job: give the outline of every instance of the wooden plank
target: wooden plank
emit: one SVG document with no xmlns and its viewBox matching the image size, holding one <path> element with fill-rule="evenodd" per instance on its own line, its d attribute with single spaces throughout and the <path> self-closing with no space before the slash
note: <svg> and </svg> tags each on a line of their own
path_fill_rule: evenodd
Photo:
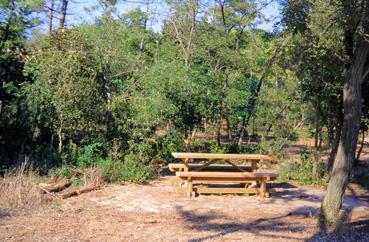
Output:
<svg viewBox="0 0 369 242">
<path fill-rule="evenodd" d="M 239 170 L 230 165 L 226 164 L 211 164 L 204 169 L 201 170 L 205 171 L 237 171 Z M 185 166 L 183 163 L 172 163 L 168 165 L 169 170 L 173 172 L 182 171 L 184 170 Z M 189 163 L 188 166 L 190 171 L 200 167 L 202 166 L 202 164 L 194 163 Z M 253 167 L 249 166 L 241 165 L 243 166 L 237 166 L 239 167 L 245 171 L 251 172 Z"/>
<path fill-rule="evenodd" d="M 274 159 L 270 156 L 257 154 L 225 154 L 205 153 L 195 153 L 177 152 L 173 152 L 172 155 L 174 158 L 181 159 L 222 159 L 243 160 L 267 160 L 269 161 Z"/>
<path fill-rule="evenodd" d="M 246 183 L 252 181 L 261 181 L 261 178 L 257 177 L 236 178 L 215 178 L 207 177 L 203 178 L 199 177 L 192 178 L 192 179 L 194 183 L 204 183 L 219 184 L 234 183 L 232 184 L 242 183 Z M 188 178 L 181 177 L 181 179 L 186 181 L 187 179 Z"/>
<path fill-rule="evenodd" d="M 225 187 L 219 188 L 208 187 L 202 186 L 198 186 L 200 187 L 194 187 L 194 191 L 199 194 L 215 194 L 219 193 L 223 194 L 227 193 L 234 194 L 246 194 L 244 193 L 251 194 L 258 194 L 258 188 L 229 188 Z"/>
<path fill-rule="evenodd" d="M 207 178 L 205 177 L 214 178 L 246 178 L 259 177 L 257 178 L 266 177 L 277 177 L 278 175 L 274 173 L 264 173 L 260 172 L 256 173 L 240 172 L 176 172 L 176 175 L 180 177 L 200 177 Z"/>
</svg>

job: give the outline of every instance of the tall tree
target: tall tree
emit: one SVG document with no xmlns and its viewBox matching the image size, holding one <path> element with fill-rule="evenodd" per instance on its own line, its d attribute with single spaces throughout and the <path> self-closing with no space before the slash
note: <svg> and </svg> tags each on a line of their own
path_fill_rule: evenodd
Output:
<svg viewBox="0 0 369 242">
<path fill-rule="evenodd" d="M 55 0 L 51 0 L 50 2 L 50 6 L 48 8 L 48 13 L 49 11 L 48 18 L 48 28 L 49 32 L 51 32 L 53 28 L 53 21 L 55 9 L 54 10 L 55 4 Z"/>
<path fill-rule="evenodd" d="M 339 212 L 342 205 L 344 193 L 347 186 L 355 157 L 356 148 L 360 123 L 362 96 L 362 83 L 368 72 L 369 44 L 367 37 L 369 33 L 369 0 L 363 0 L 357 1 L 353 0 L 349 1 L 339 1 L 338 7 L 342 14 L 344 30 L 344 42 L 346 59 L 345 70 L 345 80 L 343 92 L 343 103 L 344 113 L 342 130 L 338 150 L 336 155 L 330 180 L 328 186 L 326 195 L 323 200 L 321 208 L 320 223 L 321 227 L 331 232 L 338 229 Z"/>
<path fill-rule="evenodd" d="M 60 12 L 59 21 L 59 26 L 60 28 L 64 28 L 65 26 L 66 17 L 67 13 L 68 4 L 68 0 L 62 0 Z"/>
<path fill-rule="evenodd" d="M 6 158 L 14 159 L 13 155 L 17 152 L 21 152 L 25 146 L 27 139 L 28 124 L 25 120 L 24 103 L 22 92 L 20 91 L 23 84 L 31 80 L 23 74 L 24 62 L 27 58 L 27 52 L 25 46 L 26 34 L 34 25 L 34 14 L 40 5 L 40 1 L 35 0 L 23 1 L 14 0 L 12 1 L 0 1 L 0 160 L 6 161 Z M 3 157 L 4 153 L 7 157 Z"/>
</svg>

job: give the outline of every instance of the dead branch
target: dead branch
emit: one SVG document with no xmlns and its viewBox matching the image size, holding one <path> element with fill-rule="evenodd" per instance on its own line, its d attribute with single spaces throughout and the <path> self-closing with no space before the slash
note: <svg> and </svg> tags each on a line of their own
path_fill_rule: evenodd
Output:
<svg viewBox="0 0 369 242">
<path fill-rule="evenodd" d="M 39 187 L 42 192 L 47 194 L 55 198 L 56 198 L 58 197 L 54 194 L 50 192 L 41 186 L 39 186 Z"/>
<path fill-rule="evenodd" d="M 55 184 L 39 184 L 39 186 L 43 192 L 47 191 L 47 193 L 58 192 L 59 192 L 65 189 L 71 185 L 73 183 L 69 181 L 66 181 L 61 183 Z"/>
<path fill-rule="evenodd" d="M 91 187 L 85 187 L 80 189 L 76 189 L 69 192 L 64 193 L 59 195 L 60 198 L 63 199 L 69 198 L 71 197 L 80 195 L 80 194 L 96 190 L 99 190 L 100 188 L 100 186 L 93 186 Z"/>
</svg>

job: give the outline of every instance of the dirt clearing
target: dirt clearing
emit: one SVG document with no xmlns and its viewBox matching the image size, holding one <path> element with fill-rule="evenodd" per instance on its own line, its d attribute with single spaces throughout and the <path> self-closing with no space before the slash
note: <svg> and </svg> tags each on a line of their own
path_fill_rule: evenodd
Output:
<svg viewBox="0 0 369 242">
<path fill-rule="evenodd" d="M 30 212 L 9 211 L 3 208 L 0 213 L 0 241 L 7 241 L 255 241 L 342 241 L 342 238 L 328 237 L 317 230 L 316 226 L 317 216 L 324 193 L 324 189 L 319 187 L 303 186 L 276 182 L 269 185 L 277 190 L 271 197 L 265 199 L 255 196 L 216 195 L 187 198 L 183 195 L 176 193 L 176 187 L 172 186 L 166 176 L 147 185 L 140 185 L 108 186 L 103 189 L 51 204 L 46 208 Z M 345 201 L 344 210 L 348 219 L 344 234 L 344 241 L 369 241 L 369 192 L 355 185 L 350 185 Z"/>
</svg>

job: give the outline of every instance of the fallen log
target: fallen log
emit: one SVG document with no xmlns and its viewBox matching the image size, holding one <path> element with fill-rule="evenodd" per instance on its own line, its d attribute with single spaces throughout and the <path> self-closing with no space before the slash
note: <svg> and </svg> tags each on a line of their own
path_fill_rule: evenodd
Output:
<svg viewBox="0 0 369 242">
<path fill-rule="evenodd" d="M 65 181 L 65 182 L 55 184 L 39 184 L 39 187 L 43 189 L 40 189 L 44 192 L 46 191 L 50 193 L 55 192 L 59 192 L 65 189 L 71 185 L 73 183 L 69 181 Z"/>
<path fill-rule="evenodd" d="M 76 189 L 59 195 L 61 199 L 65 199 L 71 197 L 80 195 L 80 194 L 96 190 L 100 189 L 100 186 L 93 186 L 91 187 L 85 187 L 80 189 Z"/>
<path fill-rule="evenodd" d="M 58 197 L 54 194 L 50 192 L 43 188 L 44 187 L 39 186 L 40 189 L 42 193 L 47 194 L 55 198 L 56 199 L 58 199 Z"/>
</svg>

